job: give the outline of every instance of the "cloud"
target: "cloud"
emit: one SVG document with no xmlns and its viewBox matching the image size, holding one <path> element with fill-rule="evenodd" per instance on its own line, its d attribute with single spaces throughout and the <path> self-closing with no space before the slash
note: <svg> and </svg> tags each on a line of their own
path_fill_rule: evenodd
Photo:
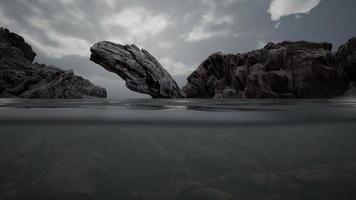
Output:
<svg viewBox="0 0 356 200">
<path fill-rule="evenodd" d="M 309 12 L 318 5 L 322 1 L 320 0 L 272 0 L 268 11 L 270 13 L 272 21 L 278 21 L 281 17 L 296 14 L 304 14 Z"/>
<path fill-rule="evenodd" d="M 0 22 L 1 26 L 3 26 L 7 27 L 12 26 L 16 24 L 16 21 L 11 19 L 7 17 L 6 16 L 2 10 L 1 9 L 0 7 Z"/>
<path fill-rule="evenodd" d="M 168 58 L 161 58 L 163 59 L 159 59 L 159 61 L 166 70 L 172 75 L 177 75 L 188 74 L 192 72 L 193 70 L 182 63 L 174 61 Z"/>
<path fill-rule="evenodd" d="M 148 11 L 142 7 L 131 7 L 133 8 L 128 8 L 116 14 L 107 16 L 103 21 L 103 26 L 106 27 L 112 27 L 112 28 L 116 26 L 120 27 L 124 29 L 126 33 L 124 38 L 130 42 L 146 40 L 148 38 L 153 37 L 159 34 L 165 30 L 169 26 L 169 21 L 167 17 L 163 15 L 159 14 L 154 14 Z"/>
<path fill-rule="evenodd" d="M 259 40 L 258 40 L 256 45 L 256 49 L 261 49 L 265 47 L 267 43 L 265 41 Z"/>
<path fill-rule="evenodd" d="M 184 40 L 188 42 L 196 42 L 208 39 L 212 37 L 227 37 L 227 36 L 229 32 L 225 30 L 213 31 L 211 31 L 207 30 L 206 26 L 202 25 L 200 26 L 195 26 L 191 32 L 187 34 L 183 35 Z"/>
<path fill-rule="evenodd" d="M 21 31 L 21 34 L 25 39 L 34 49 L 47 56 L 55 58 L 59 58 L 65 56 L 72 55 L 87 56 L 91 45 L 87 40 L 80 38 L 63 34 L 54 30 L 52 26 L 51 21 L 47 19 L 43 19 L 35 17 L 25 19 L 30 24 L 32 24 L 33 28 L 36 28 L 38 32 L 45 33 L 45 35 L 37 34 L 31 34 L 31 31 L 25 30 L 27 29 Z M 7 26 L 14 28 L 12 31 L 21 30 L 21 28 L 17 22 L 12 20 L 8 20 L 4 17 L 1 22 Z"/>
<path fill-rule="evenodd" d="M 47 56 L 55 58 L 60 58 L 64 56 L 75 55 L 86 57 L 89 55 L 89 49 L 91 45 L 89 42 L 80 38 L 71 37 L 65 36 L 55 32 L 47 32 L 47 36 L 50 40 L 54 40 L 56 41 L 60 40 L 61 42 L 60 44 L 55 46 L 47 45 L 34 37 L 31 35 L 25 34 L 27 33 L 22 34 L 26 39 L 26 41 L 30 43 L 34 48 L 40 51 Z"/>
<path fill-rule="evenodd" d="M 218 0 L 220 1 L 214 0 L 200 0 L 200 2 L 209 6 L 210 7 L 217 7 L 217 5 L 220 5 L 224 7 L 229 6 L 233 3 L 237 1 L 244 1 L 242 0 Z"/>
<path fill-rule="evenodd" d="M 184 34 L 180 36 L 183 37 L 186 42 L 196 42 L 214 37 L 226 37 L 229 35 L 229 31 L 221 27 L 224 25 L 229 25 L 234 23 L 234 18 L 232 15 L 220 14 L 216 13 L 217 5 L 215 1 L 209 0 L 201 0 L 203 4 L 204 4 L 208 5 L 209 9 L 206 13 L 202 15 L 201 20 L 198 24 L 194 26 L 190 32 Z M 225 0 L 220 2 L 223 4 L 221 5 L 225 6 L 234 2 L 233 0 Z M 217 30 L 216 30 L 211 27 L 218 27 Z"/>
<path fill-rule="evenodd" d="M 158 48 L 159 47 L 163 49 L 169 49 L 174 47 L 173 43 L 172 42 L 164 41 L 163 42 L 159 42 L 158 44 Z"/>
</svg>

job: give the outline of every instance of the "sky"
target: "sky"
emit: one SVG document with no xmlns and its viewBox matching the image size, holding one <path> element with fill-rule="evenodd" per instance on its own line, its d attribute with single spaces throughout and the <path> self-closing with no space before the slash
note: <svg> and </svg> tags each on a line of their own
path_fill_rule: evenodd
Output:
<svg viewBox="0 0 356 200">
<path fill-rule="evenodd" d="M 180 86 L 184 85 L 186 77 L 197 68 L 202 61 L 212 54 L 219 51 L 225 53 L 241 53 L 260 48 L 269 42 L 280 42 L 286 40 L 326 41 L 333 43 L 335 50 L 349 39 L 356 36 L 356 0 L 178 0 L 39 0 L 0 0 L 0 26 L 5 27 L 18 34 L 22 35 L 37 53 L 36 62 L 54 65 L 64 69 L 73 69 L 75 73 L 88 79 L 92 82 L 107 89 L 109 98 L 144 98 L 148 96 L 132 92 L 127 89 L 123 80 L 115 74 L 106 71 L 100 66 L 90 61 L 90 46 L 97 42 L 106 40 L 122 44 L 134 44 L 152 53 L 173 76 Z"/>
</svg>

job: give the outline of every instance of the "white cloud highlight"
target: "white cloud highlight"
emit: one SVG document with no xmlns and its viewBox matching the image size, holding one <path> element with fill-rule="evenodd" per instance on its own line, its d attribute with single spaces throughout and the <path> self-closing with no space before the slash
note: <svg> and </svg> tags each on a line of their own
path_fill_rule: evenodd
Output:
<svg viewBox="0 0 356 200">
<path fill-rule="evenodd" d="M 296 14 L 305 14 L 309 12 L 318 5 L 322 1 L 320 0 L 272 0 L 268 11 L 270 13 L 272 21 L 278 21 L 281 17 Z"/>
</svg>

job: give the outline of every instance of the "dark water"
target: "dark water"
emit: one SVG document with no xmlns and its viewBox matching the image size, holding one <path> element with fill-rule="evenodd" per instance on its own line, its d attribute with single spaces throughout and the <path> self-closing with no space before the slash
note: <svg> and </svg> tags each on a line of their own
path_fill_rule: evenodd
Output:
<svg viewBox="0 0 356 200">
<path fill-rule="evenodd" d="M 241 199 L 245 200 L 328 199 L 356 199 L 356 99 L 314 100 L 302 101 L 266 100 L 226 101 L 202 100 L 99 100 L 61 101 L 1 99 L 0 104 L 0 200 L 23 199 L 50 199 L 89 200 L 93 199 L 114 200 L 124 199 L 141 200 L 214 200 Z"/>
</svg>

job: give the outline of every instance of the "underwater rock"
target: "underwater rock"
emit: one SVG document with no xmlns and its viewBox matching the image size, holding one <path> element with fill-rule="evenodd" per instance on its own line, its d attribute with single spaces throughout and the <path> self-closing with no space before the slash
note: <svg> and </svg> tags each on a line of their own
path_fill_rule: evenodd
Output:
<svg viewBox="0 0 356 200">
<path fill-rule="evenodd" d="M 98 97 L 103 98 L 107 96 L 106 90 L 100 87 L 94 85 L 89 81 L 79 76 L 75 75 L 72 70 L 66 71 L 60 69 L 54 66 L 48 66 L 43 64 L 33 63 L 36 54 L 32 49 L 30 45 L 28 45 L 22 37 L 1 27 L 0 32 L 0 97 L 5 98 L 12 98 L 16 97 L 25 98 L 67 99 L 72 99 Z"/>
<path fill-rule="evenodd" d="M 177 84 L 171 76 L 151 54 L 145 50 L 141 50 L 134 45 L 122 45 L 106 41 L 104 41 L 96 44 L 91 47 L 91 60 L 105 68 L 105 69 L 118 75 L 126 81 L 126 85 L 129 89 L 140 93 L 147 94 L 155 98 L 181 98 L 185 96 Z"/>
</svg>

